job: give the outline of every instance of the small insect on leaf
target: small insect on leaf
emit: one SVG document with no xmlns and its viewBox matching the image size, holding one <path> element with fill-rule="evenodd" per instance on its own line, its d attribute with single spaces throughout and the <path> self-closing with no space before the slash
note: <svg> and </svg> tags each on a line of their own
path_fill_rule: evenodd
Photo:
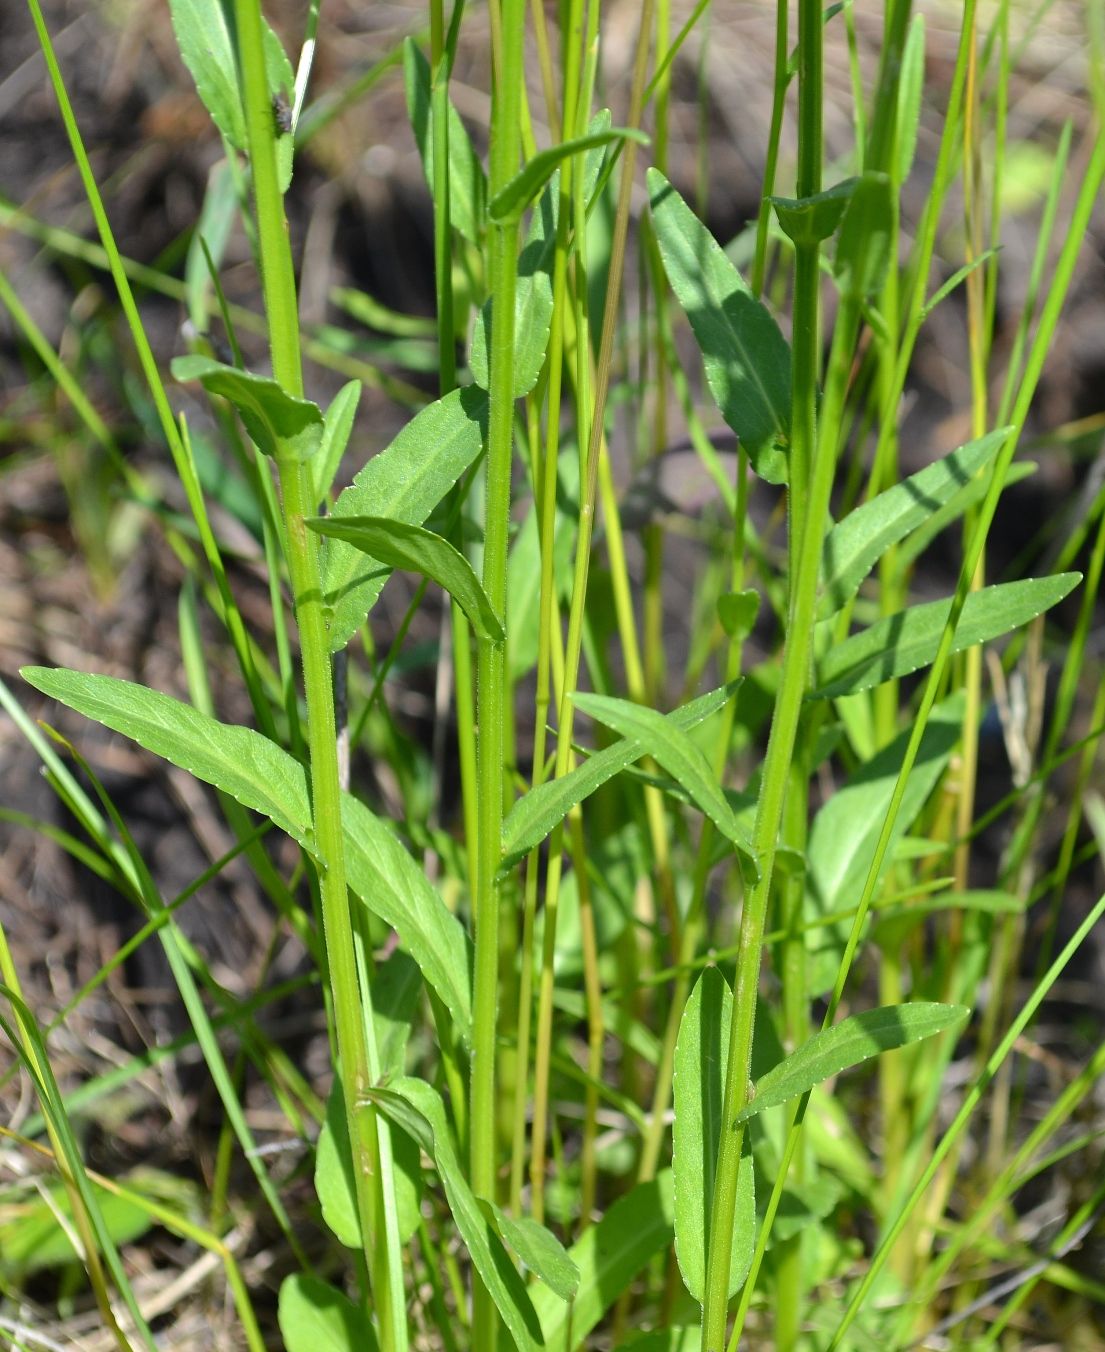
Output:
<svg viewBox="0 0 1105 1352">
<path fill-rule="evenodd" d="M 282 93 L 275 93 L 272 98 L 272 106 L 275 123 L 279 134 L 290 134 L 293 128 L 292 117 L 292 108 L 286 96 Z"/>
</svg>

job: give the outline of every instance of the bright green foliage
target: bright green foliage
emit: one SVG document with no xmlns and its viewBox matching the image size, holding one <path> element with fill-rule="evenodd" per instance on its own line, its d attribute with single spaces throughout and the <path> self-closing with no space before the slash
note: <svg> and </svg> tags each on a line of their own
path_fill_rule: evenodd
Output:
<svg viewBox="0 0 1105 1352">
<path fill-rule="evenodd" d="M 603 148 L 618 141 L 633 140 L 641 144 L 648 144 L 648 137 L 639 131 L 627 128 L 612 128 L 607 130 L 595 131 L 540 152 L 532 158 L 511 182 L 498 193 L 489 205 L 489 216 L 497 223 L 519 219 L 550 180 L 563 160 L 594 148 Z"/>
<path fill-rule="evenodd" d="M 172 366 L 174 377 L 183 382 L 199 379 L 208 393 L 224 397 L 235 406 L 256 446 L 266 455 L 277 461 L 289 459 L 306 462 L 314 456 L 322 443 L 324 428 L 323 412 L 313 402 L 290 395 L 273 379 L 251 374 L 201 356 L 175 358 Z"/>
<path fill-rule="evenodd" d="M 349 382 L 338 391 L 324 415 L 324 428 L 316 459 L 312 466 L 314 497 L 322 502 L 330 493 L 350 438 L 362 391 L 362 382 L 354 380 Z"/>
<path fill-rule="evenodd" d="M 770 199 L 784 233 L 797 245 L 817 244 L 831 237 L 836 231 L 856 188 L 857 180 L 848 179 L 820 193 L 801 199 L 775 197 Z"/>
<path fill-rule="evenodd" d="M 355 1348 L 360 1352 L 377 1352 L 378 1344 L 369 1317 L 332 1285 L 304 1273 L 293 1273 L 283 1280 L 280 1290 L 278 1318 L 286 1352 L 348 1352 Z"/>
<path fill-rule="evenodd" d="M 718 617 L 726 633 L 735 640 L 742 640 L 750 634 L 757 618 L 760 604 L 760 596 L 757 590 L 749 588 L 739 592 L 722 594 L 718 600 Z"/>
</svg>

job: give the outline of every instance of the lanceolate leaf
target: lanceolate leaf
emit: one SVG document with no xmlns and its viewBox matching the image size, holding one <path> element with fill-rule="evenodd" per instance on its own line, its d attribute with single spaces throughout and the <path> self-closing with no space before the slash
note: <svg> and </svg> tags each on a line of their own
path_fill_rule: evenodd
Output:
<svg viewBox="0 0 1105 1352">
<path fill-rule="evenodd" d="M 435 1090 L 423 1081 L 403 1078 L 369 1091 L 369 1099 L 392 1121 L 411 1136 L 433 1160 L 442 1181 L 451 1213 L 474 1265 L 521 1352 L 547 1345 L 530 1296 L 475 1194 L 471 1191 L 453 1146 L 443 1104 Z"/>
<path fill-rule="evenodd" d="M 898 99 L 897 149 L 895 172 L 898 185 L 904 183 L 912 168 L 916 147 L 923 98 L 925 67 L 925 21 L 923 13 L 913 15 L 903 54 Z"/>
<path fill-rule="evenodd" d="M 170 0 L 170 14 L 180 53 L 196 84 L 197 93 L 218 128 L 232 145 L 241 150 L 246 149 L 246 133 L 240 94 L 236 56 L 223 4 L 218 0 Z"/>
<path fill-rule="evenodd" d="M 483 391 L 470 388 L 455 391 L 418 412 L 386 450 L 370 459 L 336 501 L 330 520 L 369 515 L 385 517 L 420 525 L 480 454 L 486 430 L 487 396 Z M 366 618 L 386 579 L 386 571 L 345 541 L 331 540 L 324 547 L 323 584 L 326 602 L 330 610 L 330 640 L 332 652 L 342 649 Z"/>
<path fill-rule="evenodd" d="M 880 621 L 826 652 L 817 667 L 818 687 L 808 698 L 826 698 L 857 693 L 899 676 L 907 675 L 933 662 L 953 603 L 949 599 L 913 607 Z M 997 637 L 1023 625 L 1063 599 L 1082 580 L 1079 573 L 993 585 L 968 595 L 954 636 L 952 653 Z"/>
<path fill-rule="evenodd" d="M 994 456 L 1010 432 L 1003 427 L 965 445 L 853 510 L 829 532 L 824 543 L 821 572 L 821 595 L 818 612 L 819 619 L 831 615 L 855 595 L 862 581 L 885 551 L 923 523 L 973 479 L 974 474 Z"/>
<path fill-rule="evenodd" d="M 673 1154 L 676 1254 L 687 1291 L 700 1303 L 705 1301 L 707 1248 L 718 1150 L 724 1129 L 723 1103 L 733 999 L 727 981 L 715 967 L 705 969 L 684 1008 L 675 1052 Z M 740 1163 L 728 1294 L 733 1295 L 743 1283 L 751 1264 L 756 1232 L 754 1173 L 751 1153 L 745 1152 Z"/>
<path fill-rule="evenodd" d="M 592 694 L 577 694 L 573 698 L 577 707 L 623 736 L 636 738 L 664 770 L 676 780 L 698 806 L 745 857 L 751 866 L 753 879 L 759 874 L 750 835 L 738 821 L 703 753 L 680 728 L 659 712 L 625 700 Z"/>
<path fill-rule="evenodd" d="M 546 1287 L 533 1291 L 533 1303 L 543 1331 L 545 1346 L 552 1352 L 575 1352 L 609 1308 L 654 1255 L 670 1244 L 673 1234 L 673 1191 L 671 1171 L 665 1170 L 653 1181 L 639 1184 L 613 1205 L 597 1225 L 592 1225 L 568 1252 L 580 1273 L 580 1285 L 574 1303 L 567 1303 Z"/>
<path fill-rule="evenodd" d="M 856 182 L 840 226 L 834 265 L 834 270 L 843 293 L 861 299 L 874 295 L 882 287 L 889 265 L 894 216 L 893 189 L 888 175 L 866 170 Z"/>
<path fill-rule="evenodd" d="M 970 1013 L 964 1006 L 922 1002 L 895 1006 L 884 1007 L 846 1018 L 833 1027 L 815 1035 L 804 1045 L 756 1082 L 754 1097 L 737 1116 L 736 1123 L 746 1121 L 764 1110 L 787 1102 L 836 1074 L 882 1053 L 932 1036 L 963 1023 Z"/>
<path fill-rule="evenodd" d="M 459 115 L 450 102 L 448 112 L 449 204 L 451 225 L 472 244 L 479 244 L 485 222 L 487 185 L 484 172 Z M 434 190 L 434 153 L 431 111 L 431 70 L 426 58 L 412 39 L 406 39 L 403 55 L 408 112 L 430 190 Z"/>
<path fill-rule="evenodd" d="M 497 1206 L 485 1202 L 485 1206 L 500 1236 L 529 1270 L 539 1277 L 548 1287 L 564 1300 L 572 1300 L 578 1290 L 580 1274 L 574 1262 L 558 1239 L 546 1228 L 530 1217 L 510 1217 Z"/>
<path fill-rule="evenodd" d="M 588 757 L 581 765 L 564 777 L 546 782 L 515 803 L 504 821 L 502 869 L 509 868 L 543 840 L 573 807 L 647 752 L 646 744 L 639 738 L 630 736 Z M 740 682 L 736 681 L 691 701 L 665 717 L 673 726 L 685 732 L 721 709 L 739 688 Z"/>
<path fill-rule="evenodd" d="M 330 493 L 351 433 L 362 390 L 361 381 L 354 380 L 346 384 L 334 397 L 324 416 L 324 429 L 316 462 L 312 467 L 314 478 L 314 496 L 316 501 L 322 502 Z"/>
<path fill-rule="evenodd" d="M 182 382 L 200 380 L 207 392 L 227 398 L 238 411 L 249 435 L 260 451 L 271 458 L 305 461 L 314 456 L 323 440 L 324 422 L 321 410 L 313 402 L 290 395 L 273 379 L 252 374 L 201 356 L 184 356 L 172 361 L 173 377 Z"/>
<path fill-rule="evenodd" d="M 703 356 L 708 385 L 726 422 L 739 435 L 757 474 L 773 484 L 787 481 L 785 453 L 789 438 L 790 382 L 790 351 L 774 319 L 753 294 L 721 248 L 668 181 L 655 168 L 647 175 L 653 220 L 665 268 L 674 291 L 687 314 Z"/>
<path fill-rule="evenodd" d="M 137 684 L 102 675 L 93 675 L 69 670 L 26 667 L 20 674 L 35 688 L 80 713 L 128 737 L 158 755 L 226 793 L 247 808 L 260 812 L 301 844 L 313 849 L 310 806 L 303 769 L 288 753 L 260 733 L 241 726 L 223 724 L 179 700 Z"/>
<path fill-rule="evenodd" d="M 648 144 L 649 138 L 642 132 L 629 128 L 612 128 L 587 133 L 583 136 L 560 143 L 536 154 L 525 166 L 492 200 L 489 207 L 489 214 L 492 220 L 501 223 L 518 218 L 547 184 L 562 160 L 590 149 L 604 147 L 617 140 L 633 140 L 640 144 Z"/>
<path fill-rule="evenodd" d="M 477 637 L 500 643 L 506 635 L 503 626 L 467 559 L 441 536 L 420 526 L 379 516 L 349 516 L 340 518 L 312 518 L 305 523 L 324 536 L 343 540 L 388 569 L 403 568 L 418 572 L 438 584 L 454 598 L 471 623 Z"/>
<path fill-rule="evenodd" d="M 301 765 L 288 753 L 255 730 L 220 722 L 171 697 L 116 678 L 63 670 L 29 667 L 21 674 L 37 689 L 80 713 L 128 737 L 265 816 L 316 855 L 306 777 Z M 392 926 L 448 1009 L 462 1038 L 471 1037 L 470 943 L 461 926 L 396 837 L 361 802 L 348 793 L 342 799 L 347 871 L 351 889 L 386 923 Z"/>
<path fill-rule="evenodd" d="M 286 1352 L 347 1352 L 355 1347 L 360 1352 L 377 1352 L 378 1344 L 368 1315 L 333 1286 L 315 1277 L 302 1273 L 293 1273 L 281 1283 L 278 1310 L 278 1321 Z"/>
</svg>

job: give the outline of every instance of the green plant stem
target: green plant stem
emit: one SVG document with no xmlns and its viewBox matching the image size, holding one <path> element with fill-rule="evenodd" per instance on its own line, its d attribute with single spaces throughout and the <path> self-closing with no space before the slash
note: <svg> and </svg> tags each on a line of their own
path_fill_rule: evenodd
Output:
<svg viewBox="0 0 1105 1352">
<path fill-rule="evenodd" d="M 355 1192 L 381 1342 L 387 1352 L 406 1348 L 405 1296 L 396 1218 L 389 1131 L 365 1104 L 365 1096 L 378 1072 L 370 990 L 358 981 L 354 936 L 345 873 L 340 784 L 329 642 L 323 610 L 318 537 L 303 524 L 316 510 L 310 466 L 289 456 L 278 460 L 289 567 L 299 630 L 305 695 L 314 828 L 319 851 L 319 888 L 341 1078 L 354 1161 Z M 262 22 L 258 0 L 236 0 L 235 10 L 240 44 L 244 106 L 249 140 L 265 300 L 274 375 L 284 389 L 300 398 L 303 390 L 297 307 L 289 237 L 276 172 L 273 119 L 263 54 Z"/>
</svg>

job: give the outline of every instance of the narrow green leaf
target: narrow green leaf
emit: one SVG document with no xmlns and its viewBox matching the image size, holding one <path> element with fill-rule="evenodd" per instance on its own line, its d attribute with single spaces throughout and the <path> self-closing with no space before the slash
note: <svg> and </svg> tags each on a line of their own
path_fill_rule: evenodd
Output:
<svg viewBox="0 0 1105 1352">
<path fill-rule="evenodd" d="M 866 170 L 857 181 L 840 226 L 834 266 L 834 271 L 843 293 L 861 299 L 877 294 L 883 285 L 889 265 L 895 206 L 892 183 L 887 175 Z"/>
<path fill-rule="evenodd" d="M 916 13 L 912 19 L 903 52 L 898 97 L 896 164 L 896 180 L 900 184 L 905 182 L 913 166 L 920 120 L 924 85 L 925 63 L 925 22 L 923 13 Z"/>
<path fill-rule="evenodd" d="M 222 723 L 169 696 L 137 684 L 102 675 L 93 675 L 69 670 L 26 667 L 20 673 L 33 687 L 89 718 L 124 735 L 231 796 L 242 805 L 263 814 L 302 845 L 313 850 L 310 806 L 303 769 L 287 752 L 255 730 Z"/>
<path fill-rule="evenodd" d="M 708 385 L 726 422 L 738 434 L 757 474 L 771 483 L 785 483 L 790 409 L 790 351 L 774 319 L 753 294 L 718 244 L 673 187 L 656 169 L 647 174 L 652 214 L 662 259 L 672 288 L 688 316 L 703 357 Z"/>
<path fill-rule="evenodd" d="M 344 1097 L 340 1078 L 335 1076 L 327 1105 L 326 1116 L 317 1142 L 315 1162 L 315 1187 L 325 1223 L 342 1244 L 356 1251 L 364 1249 L 355 1188 L 353 1157 L 349 1139 Z M 422 1182 L 418 1146 L 404 1133 L 392 1133 L 393 1175 L 399 1237 L 405 1243 L 417 1230 L 420 1218 Z"/>
<path fill-rule="evenodd" d="M 378 1344 L 368 1315 L 333 1286 L 315 1277 L 302 1273 L 292 1273 L 281 1282 L 278 1309 L 278 1321 L 286 1352 L 363 1352 L 377 1352 Z"/>
<path fill-rule="evenodd" d="M 483 391 L 470 388 L 454 391 L 418 412 L 386 450 L 370 459 L 336 501 L 329 520 L 368 515 L 382 516 L 421 525 L 481 452 L 486 431 L 487 397 Z M 326 543 L 323 558 L 323 586 L 326 603 L 330 610 L 330 650 L 339 652 L 361 625 L 387 579 L 384 571 L 352 546 L 338 539 Z"/>
<path fill-rule="evenodd" d="M 635 737 L 627 737 L 610 747 L 594 753 L 574 770 L 561 778 L 548 781 L 532 790 L 513 805 L 503 823 L 503 856 L 500 869 L 508 869 L 544 839 L 572 808 L 647 752 L 644 742 Z M 739 688 L 739 680 L 700 697 L 666 716 L 673 726 L 685 732 L 720 710 Z"/>
<path fill-rule="evenodd" d="M 576 694 L 573 698 L 576 707 L 625 737 L 638 739 L 654 759 L 690 796 L 695 803 L 746 858 L 753 878 L 758 877 L 758 868 L 750 835 L 740 824 L 720 787 L 704 754 L 679 727 L 659 712 L 625 700 L 593 694 Z"/>
<path fill-rule="evenodd" d="M 274 130 L 276 135 L 275 145 L 278 186 L 281 194 L 286 193 L 291 182 L 295 144 L 294 128 L 286 129 L 278 123 L 276 111 L 280 99 L 290 111 L 295 95 L 295 72 L 279 37 L 267 22 L 262 20 L 263 51 L 268 85 L 273 101 Z"/>
<path fill-rule="evenodd" d="M 478 638 L 500 643 L 505 637 L 505 631 L 473 569 L 465 557 L 441 536 L 420 526 L 380 516 L 345 516 L 306 519 L 306 524 L 320 534 L 346 542 L 378 564 L 390 569 L 403 568 L 418 572 L 436 583 L 451 595 L 468 618 Z"/>
<path fill-rule="evenodd" d="M 991 471 L 972 480 L 957 491 L 943 507 L 934 512 L 901 543 L 897 556 L 897 564 L 905 571 L 920 557 L 936 537 L 983 499 L 988 490 Z M 1006 491 L 1013 485 L 1037 472 L 1037 464 L 1026 461 L 1013 461 L 1004 477 L 1004 487 Z"/>
<path fill-rule="evenodd" d="M 914 607 L 887 617 L 829 650 L 817 664 L 818 688 L 807 697 L 813 699 L 854 694 L 929 665 L 935 657 L 952 606 L 951 598 Z M 989 586 L 968 595 L 953 639 L 952 653 L 995 638 L 1021 626 L 1061 601 L 1081 580 L 1080 572 Z"/>
<path fill-rule="evenodd" d="M 251 438 L 262 453 L 275 459 L 309 460 L 317 452 L 322 441 L 324 422 L 321 410 L 313 402 L 287 394 L 274 379 L 259 376 L 198 355 L 179 357 L 172 361 L 172 373 L 179 382 L 200 381 L 208 393 L 224 397 L 237 409 Z"/>
<path fill-rule="evenodd" d="M 578 1289 L 580 1277 L 579 1270 L 559 1240 L 545 1227 L 530 1217 L 512 1218 L 496 1205 L 483 1200 L 482 1205 L 503 1241 L 529 1269 L 563 1300 L 572 1301 Z"/>
<path fill-rule="evenodd" d="M 875 915 L 872 936 L 875 943 L 893 942 L 898 943 L 928 916 L 950 910 L 970 911 L 984 915 L 1017 914 L 1025 910 L 1025 901 L 1015 895 L 998 890 L 979 890 L 943 892 L 880 908 Z"/>
<path fill-rule="evenodd" d="M 535 1289 L 533 1301 L 549 1352 L 575 1352 L 604 1314 L 655 1254 L 672 1242 L 674 1217 L 672 1171 L 664 1170 L 653 1181 L 636 1185 L 627 1195 L 615 1202 L 599 1223 L 590 1227 L 568 1253 L 580 1272 L 580 1285 L 574 1303 L 567 1303 L 546 1287 Z"/>
<path fill-rule="evenodd" d="M 402 942 L 449 1011 L 457 1032 L 467 1043 L 471 1036 L 471 944 L 465 931 L 405 848 L 380 819 L 350 793 L 342 794 L 342 814 L 345 837 L 347 874 L 350 888 L 371 911 L 396 930 Z"/>
<path fill-rule="evenodd" d="M 973 440 L 853 510 L 827 534 L 823 547 L 818 617 L 823 619 L 835 612 L 855 595 L 862 581 L 885 551 L 927 519 L 970 482 L 977 471 L 994 457 L 1011 431 L 1004 427 Z"/>
<path fill-rule="evenodd" d="M 910 735 L 907 730 L 858 768 L 818 811 L 809 833 L 804 911 L 808 993 L 813 998 L 831 990 L 851 927 L 851 918 L 826 923 L 825 917 L 837 915 L 854 906 L 864 886 L 888 810 Z M 963 697 L 957 694 L 933 708 L 894 824 L 894 833 L 884 859 L 883 872 L 890 866 L 898 839 L 908 831 L 936 787 L 959 740 L 963 713 Z"/>
<path fill-rule="evenodd" d="M 170 0 L 170 15 L 181 57 L 192 76 L 199 96 L 218 129 L 236 149 L 246 150 L 246 139 L 244 116 L 241 102 L 236 55 L 222 0 Z"/>
<path fill-rule="evenodd" d="M 316 461 L 312 468 L 314 476 L 314 497 L 316 502 L 323 502 L 330 493 L 350 437 L 362 390 L 361 381 L 353 380 L 342 387 L 334 397 L 324 416 L 324 427 Z"/>
<path fill-rule="evenodd" d="M 885 1052 L 919 1041 L 960 1025 L 967 1019 L 970 1011 L 963 1006 L 924 1002 L 879 1008 L 846 1018 L 832 1028 L 818 1033 L 756 1083 L 754 1099 L 737 1115 L 736 1123 L 744 1122 L 770 1107 L 785 1103 L 832 1076 Z"/>
<path fill-rule="evenodd" d="M 851 178 L 817 194 L 799 199 L 776 197 L 769 198 L 784 232 L 797 246 L 817 244 L 832 236 L 837 229 L 854 191 L 858 180 Z"/>
<path fill-rule="evenodd" d="M 705 968 L 687 1002 L 681 1018 L 674 1063 L 674 1103 L 673 1158 L 676 1255 L 688 1293 L 701 1304 L 705 1301 L 707 1249 L 718 1151 L 724 1129 L 723 1104 L 733 999 L 726 979 L 716 967 Z M 729 1295 L 735 1294 L 748 1275 L 756 1240 L 755 1184 L 752 1154 L 746 1149 L 739 1166 L 737 1198 L 732 1237 Z"/>
<path fill-rule="evenodd" d="M 21 674 L 37 689 L 82 714 L 126 736 L 267 817 L 316 856 L 305 770 L 291 755 L 255 730 L 220 722 L 171 697 L 116 678 L 28 666 Z M 471 1023 L 471 944 L 460 924 L 400 842 L 364 804 L 346 792 L 341 800 L 349 887 L 376 914 L 395 931 L 449 1011 L 462 1038 L 469 1039 Z"/>
<path fill-rule="evenodd" d="M 643 145 L 649 144 L 649 137 L 641 131 L 630 128 L 612 128 L 607 130 L 589 133 L 558 144 L 534 155 L 517 175 L 492 199 L 489 208 L 489 218 L 500 224 L 519 219 L 524 211 L 544 188 L 561 162 L 565 159 L 593 148 L 604 147 L 616 141 L 631 140 Z"/>
<path fill-rule="evenodd" d="M 451 225 L 470 243 L 479 246 L 485 222 L 487 186 L 485 174 L 462 121 L 450 101 L 448 107 L 449 204 Z M 404 75 L 408 113 L 430 191 L 434 191 L 433 131 L 431 113 L 431 70 L 426 58 L 412 39 L 407 38 L 403 50 Z"/>
<path fill-rule="evenodd" d="M 370 1090 L 367 1097 L 399 1127 L 410 1135 L 434 1162 L 442 1182 L 453 1218 L 475 1267 L 495 1303 L 520 1352 L 545 1346 L 542 1329 L 528 1291 L 505 1251 L 501 1241 L 470 1188 L 453 1146 L 442 1099 L 430 1085 L 415 1079 L 403 1078 Z"/>
<path fill-rule="evenodd" d="M 760 599 L 759 591 L 753 589 L 746 589 L 739 592 L 727 593 L 718 598 L 717 606 L 719 619 L 727 635 L 735 640 L 742 640 L 750 634 L 753 628 L 759 611 Z"/>
</svg>

